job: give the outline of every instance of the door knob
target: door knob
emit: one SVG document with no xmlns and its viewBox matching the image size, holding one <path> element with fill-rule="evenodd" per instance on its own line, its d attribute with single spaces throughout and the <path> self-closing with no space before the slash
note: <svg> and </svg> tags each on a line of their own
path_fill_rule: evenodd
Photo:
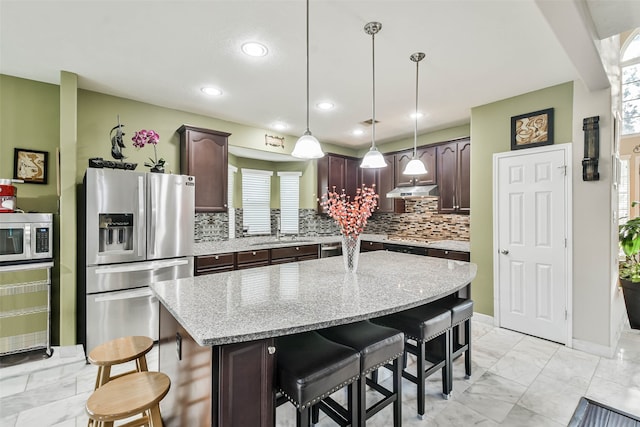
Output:
<svg viewBox="0 0 640 427">
<path fill-rule="evenodd" d="M 508 255 L 509 254 L 509 250 L 504 249 L 499 252 L 504 255 Z"/>
</svg>

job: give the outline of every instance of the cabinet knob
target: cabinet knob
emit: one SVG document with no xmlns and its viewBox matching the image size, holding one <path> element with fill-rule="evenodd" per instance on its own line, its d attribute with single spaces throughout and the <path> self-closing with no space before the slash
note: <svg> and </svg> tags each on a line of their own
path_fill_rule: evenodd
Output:
<svg viewBox="0 0 640 427">
<path fill-rule="evenodd" d="M 218 254 L 217 256 L 216 254 L 215 259 L 218 260 L 219 258 Z"/>
<path fill-rule="evenodd" d="M 255 256 L 256 254 L 255 250 L 254 252 L 253 250 L 252 255 Z"/>
<path fill-rule="evenodd" d="M 297 250 L 295 251 L 299 251 L 299 247 L 294 248 Z"/>
<path fill-rule="evenodd" d="M 443 252 L 447 255 L 450 253 L 448 252 L 450 251 L 446 250 Z"/>
<path fill-rule="evenodd" d="M 268 354 L 272 355 L 276 352 L 276 348 L 273 346 L 268 346 L 267 351 L 268 349 Z"/>
</svg>

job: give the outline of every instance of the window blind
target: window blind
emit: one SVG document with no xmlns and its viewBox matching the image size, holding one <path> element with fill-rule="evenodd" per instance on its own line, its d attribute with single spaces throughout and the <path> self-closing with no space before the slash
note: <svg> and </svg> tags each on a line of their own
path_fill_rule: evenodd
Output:
<svg viewBox="0 0 640 427">
<path fill-rule="evenodd" d="M 229 164 L 228 169 L 228 188 L 227 195 L 228 217 L 228 235 L 229 239 L 235 238 L 235 212 L 233 196 L 234 194 L 234 187 L 235 173 L 237 172 L 237 168 Z"/>
<path fill-rule="evenodd" d="M 290 234 L 299 234 L 299 182 L 302 172 L 278 172 L 280 183 L 280 212 L 281 216 L 280 221 L 281 233 Z"/>
<path fill-rule="evenodd" d="M 272 171 L 248 169 L 242 168 L 242 192 L 243 214 L 243 228 L 247 228 L 247 234 L 271 234 L 270 217 L 270 204 L 271 182 Z"/>
</svg>

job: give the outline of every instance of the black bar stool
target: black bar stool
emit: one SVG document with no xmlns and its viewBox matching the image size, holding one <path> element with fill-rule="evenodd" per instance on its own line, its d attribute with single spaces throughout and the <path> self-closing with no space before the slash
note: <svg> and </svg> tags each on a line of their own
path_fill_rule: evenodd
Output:
<svg viewBox="0 0 640 427">
<path fill-rule="evenodd" d="M 418 418 L 424 419 L 425 407 L 425 382 L 427 378 L 438 370 L 442 369 L 442 392 L 444 397 L 448 399 L 450 395 L 452 386 L 451 361 L 451 313 L 449 309 L 432 304 L 428 304 L 379 318 L 372 319 L 372 322 L 400 330 L 405 333 L 405 360 L 407 352 L 413 354 L 417 357 L 417 377 L 403 370 L 402 376 L 417 385 Z M 441 336 L 444 337 L 437 341 L 442 347 L 437 355 L 427 352 L 425 344 Z M 414 340 L 416 344 L 411 344 L 406 340 Z M 433 363 L 427 368 L 426 361 Z"/>
<path fill-rule="evenodd" d="M 353 348 L 360 353 L 360 377 L 357 384 L 358 390 L 358 412 L 359 426 L 364 427 L 367 420 L 384 408 L 393 403 L 393 427 L 401 427 L 401 397 L 402 367 L 400 359 L 404 352 L 404 334 L 398 330 L 366 321 L 362 321 L 319 330 L 318 333 L 334 342 Z M 375 371 L 382 366 L 390 367 L 393 373 L 393 383 L 392 390 L 387 389 L 371 379 L 367 378 L 368 374 Z M 386 396 L 368 409 L 366 404 L 366 385 Z"/>
<path fill-rule="evenodd" d="M 311 406 L 316 405 L 341 426 L 357 425 L 357 404 L 356 395 L 353 391 L 353 385 L 358 380 L 360 372 L 360 354 L 352 348 L 331 341 L 316 332 L 306 332 L 298 334 L 280 337 L 275 339 L 277 351 L 276 385 L 281 395 L 276 397 L 276 408 L 288 400 L 297 408 L 296 421 L 297 427 L 311 427 Z M 348 388 L 348 401 L 346 410 L 329 396 L 344 387 Z"/>
<path fill-rule="evenodd" d="M 464 352 L 465 362 L 465 374 L 466 378 L 471 378 L 471 372 L 471 319 L 473 315 L 473 300 L 466 298 L 451 297 L 437 302 L 437 304 L 450 310 L 452 318 L 452 360 L 458 359 Z M 463 323 L 463 333 L 461 334 L 460 328 Z"/>
</svg>

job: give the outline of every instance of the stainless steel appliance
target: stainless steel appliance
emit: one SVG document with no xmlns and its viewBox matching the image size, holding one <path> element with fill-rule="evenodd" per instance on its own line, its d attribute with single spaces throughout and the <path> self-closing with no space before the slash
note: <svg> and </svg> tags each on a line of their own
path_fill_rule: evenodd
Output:
<svg viewBox="0 0 640 427">
<path fill-rule="evenodd" d="M 52 218 L 52 214 L 34 213 L 0 213 L 0 264 L 12 264 L 30 262 L 35 262 L 52 259 L 52 239 L 53 233 Z"/>
<path fill-rule="evenodd" d="M 83 261 L 84 269 L 80 282 L 78 319 L 79 337 L 88 352 L 103 342 L 125 335 L 145 335 L 157 340 L 159 335 L 159 304 L 148 287 L 150 283 L 193 276 L 195 180 L 192 176 L 88 168 L 84 180 L 84 210 L 81 227 L 84 233 Z"/>
<path fill-rule="evenodd" d="M 45 348 L 47 356 L 51 355 L 50 337 L 51 289 L 51 269 L 53 265 L 53 252 L 52 247 L 53 229 L 52 214 L 0 213 L 0 356 Z"/>
</svg>

